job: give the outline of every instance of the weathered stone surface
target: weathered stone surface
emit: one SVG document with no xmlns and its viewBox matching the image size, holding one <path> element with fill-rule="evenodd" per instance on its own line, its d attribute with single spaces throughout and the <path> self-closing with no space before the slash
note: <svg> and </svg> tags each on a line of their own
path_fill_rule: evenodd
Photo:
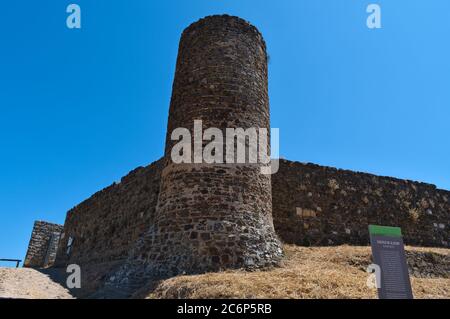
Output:
<svg viewBox="0 0 450 319">
<path fill-rule="evenodd" d="M 279 172 L 272 176 L 273 215 L 276 232 L 284 242 L 305 245 L 329 245 L 348 244 L 365 245 L 369 243 L 368 224 L 374 224 L 401 227 L 405 243 L 409 245 L 444 247 L 450 247 L 450 191 L 436 189 L 434 185 L 338 169 L 310 164 L 281 160 Z"/>
<path fill-rule="evenodd" d="M 175 141 L 170 140 L 173 129 L 180 127 L 188 128 L 193 136 L 193 120 L 203 120 L 203 129 L 218 128 L 225 134 L 225 128 L 270 128 L 269 111 L 266 49 L 264 40 L 256 28 L 240 18 L 223 15 L 207 17 L 189 26 L 183 33 L 180 43 L 166 138 L 165 165 L 162 176 L 154 230 L 150 235 L 153 246 L 163 249 L 151 249 L 147 260 L 153 265 L 153 272 L 164 274 L 195 273 L 237 267 L 260 267 L 276 264 L 282 255 L 281 246 L 273 230 L 270 175 L 261 175 L 260 164 L 176 164 L 172 162 L 170 154 Z"/>
<path fill-rule="evenodd" d="M 35 221 L 28 248 L 23 265 L 24 267 L 37 268 L 42 268 L 52 266 L 55 260 L 57 249 L 62 231 L 63 231 L 63 226 L 42 221 Z"/>
<path fill-rule="evenodd" d="M 367 227 L 369 223 L 402 227 L 405 244 L 440 247 L 449 247 L 450 192 L 437 189 L 433 185 L 337 169 L 310 164 L 281 160 L 279 172 L 272 176 L 273 217 L 276 232 L 284 242 L 305 245 L 331 245 L 344 244 L 367 245 L 369 240 Z M 71 210 L 68 214 L 65 226 L 65 235 L 61 242 L 58 255 L 59 266 L 73 263 L 82 264 L 84 286 L 89 286 L 92 282 L 110 279 L 114 282 L 123 281 L 144 282 L 149 273 L 150 247 L 152 243 L 148 236 L 154 228 L 155 216 L 163 159 L 153 164 L 136 170 L 123 178 L 121 183 L 107 188 Z M 223 248 L 235 248 L 234 239 L 245 239 L 247 234 L 233 231 L 232 223 L 211 220 L 202 227 L 194 227 L 193 223 L 181 224 L 180 231 L 188 234 L 191 240 L 208 242 L 215 238 L 214 231 L 225 231 L 227 236 L 220 247 L 207 247 L 215 263 L 229 264 L 230 258 Z M 65 255 L 67 240 L 71 235 L 75 240 L 70 260 Z M 90 233 L 97 228 L 99 232 L 92 239 Z M 89 238 L 81 242 L 77 239 L 83 234 Z M 162 246 L 156 245 L 155 251 L 163 250 Z M 227 201 L 232 202 L 234 197 L 227 197 Z M 128 238 L 126 234 L 134 234 Z M 248 260 L 248 266 L 253 262 Z"/>
<path fill-rule="evenodd" d="M 87 288 L 91 287 L 96 288 L 96 284 L 105 280 L 106 274 L 111 273 L 123 264 L 136 243 L 154 222 L 155 210 L 159 191 L 162 159 L 144 168 L 142 167 L 136 169 L 121 179 L 120 183 L 116 183 L 100 191 L 68 212 L 64 227 L 64 234 L 59 247 L 55 266 L 65 266 L 72 263 L 80 265 L 83 271 L 82 286 Z M 67 248 L 69 238 L 74 238 L 70 254 L 67 254 Z"/>
<path fill-rule="evenodd" d="M 267 86 L 267 59 L 264 42 L 260 33 L 249 23 L 239 18 L 227 16 L 213 16 L 204 18 L 188 27 L 183 33 L 180 43 L 169 116 L 164 162 L 160 190 L 154 223 L 129 256 L 128 263 L 109 279 L 111 283 L 120 286 L 134 285 L 147 276 L 164 277 L 185 273 L 198 273 L 230 268 L 258 268 L 277 264 L 282 255 L 281 245 L 274 231 L 271 213 L 271 185 L 270 176 L 261 174 L 260 164 L 208 164 L 204 163 L 178 164 L 172 162 L 171 151 L 176 141 L 171 140 L 172 131 L 177 128 L 188 128 L 193 137 L 194 120 L 203 120 L 203 131 L 212 127 L 222 129 L 224 136 L 226 128 L 270 128 Z"/>
</svg>

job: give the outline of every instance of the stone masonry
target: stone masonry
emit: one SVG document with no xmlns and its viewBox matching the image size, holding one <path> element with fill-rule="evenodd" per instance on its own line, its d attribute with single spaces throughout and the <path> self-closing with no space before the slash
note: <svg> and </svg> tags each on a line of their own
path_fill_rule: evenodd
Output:
<svg viewBox="0 0 450 319">
<path fill-rule="evenodd" d="M 126 258 L 133 245 L 148 229 L 154 222 L 155 212 L 159 190 L 162 160 L 160 160 L 145 168 L 137 168 L 121 179 L 120 183 L 115 183 L 99 192 L 69 211 L 66 217 L 64 235 L 61 241 L 56 265 L 64 265 L 70 263 L 76 263 L 82 266 L 88 264 L 97 264 L 121 262 Z M 72 238 L 72 248 L 69 255 L 67 251 L 69 238 Z"/>
<path fill-rule="evenodd" d="M 91 197 L 68 212 L 64 227 L 64 235 L 60 243 L 55 266 L 64 267 L 70 264 L 78 264 L 83 269 L 82 286 L 86 291 L 95 291 L 107 278 L 106 276 L 126 263 L 129 255 L 134 256 L 133 251 L 137 243 L 154 223 L 155 213 L 159 191 L 163 160 L 159 160 L 146 167 L 139 167 L 131 172 L 120 181 L 98 192 Z M 72 241 L 69 253 L 68 252 L 70 239 Z"/>
<path fill-rule="evenodd" d="M 413 245 L 443 247 L 450 247 L 450 191 L 437 189 L 434 185 L 315 165 L 280 159 L 280 170 L 272 176 L 272 213 L 276 232 L 283 242 L 302 245 L 333 245 L 346 244 L 365 245 L 369 244 L 368 224 L 376 224 L 401 227 L 406 245 Z M 131 172 L 118 183 L 104 189 L 68 212 L 64 228 L 64 236 L 60 242 L 57 265 L 63 266 L 70 263 L 77 263 L 81 265 L 115 263 L 123 263 L 132 252 L 133 258 L 144 260 L 148 248 L 140 248 L 141 256 L 136 249 L 136 243 L 154 224 L 163 158 L 148 166 L 139 168 Z M 66 253 L 68 237 L 74 238 L 73 248 L 70 258 Z"/>
<path fill-rule="evenodd" d="M 369 243 L 368 225 L 371 224 L 401 227 L 405 243 L 409 245 L 443 247 L 450 247 L 450 191 L 436 189 L 434 185 L 338 169 L 310 164 L 280 160 L 280 168 L 277 174 L 272 176 L 273 208 L 274 223 L 277 233 L 284 242 L 302 245 L 331 245 L 346 244 L 365 245 Z"/>
<path fill-rule="evenodd" d="M 55 260 L 60 237 L 64 227 L 61 225 L 49 223 L 42 221 L 35 221 L 26 256 L 24 262 L 24 267 L 41 268 L 52 266 Z"/>
<path fill-rule="evenodd" d="M 169 115 L 163 171 L 151 247 L 146 257 L 154 272 L 164 274 L 196 273 L 238 267 L 262 267 L 276 264 L 282 255 L 282 250 L 274 231 L 272 217 L 271 184 L 270 175 L 260 174 L 261 164 L 209 164 L 205 163 L 177 164 L 172 162 L 171 151 L 176 141 L 171 140 L 172 131 L 177 128 L 188 128 L 193 136 L 193 120 L 203 120 L 203 130 L 210 128 L 220 128 L 225 136 L 227 128 L 270 128 L 269 114 L 267 61 L 265 42 L 256 28 L 240 18 L 225 16 L 213 16 L 202 19 L 186 28 L 181 36 Z M 224 149 L 222 161 L 226 162 Z"/>
</svg>

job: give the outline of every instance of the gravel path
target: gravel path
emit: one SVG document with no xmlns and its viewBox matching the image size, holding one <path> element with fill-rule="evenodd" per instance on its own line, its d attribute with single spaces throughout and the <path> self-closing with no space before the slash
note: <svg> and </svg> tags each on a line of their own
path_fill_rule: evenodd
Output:
<svg viewBox="0 0 450 319">
<path fill-rule="evenodd" d="M 66 288 L 55 282 L 47 275 L 34 269 L 26 268 L 0 268 L 0 298 L 10 298 L 33 299 L 73 299 L 73 297 Z"/>
</svg>

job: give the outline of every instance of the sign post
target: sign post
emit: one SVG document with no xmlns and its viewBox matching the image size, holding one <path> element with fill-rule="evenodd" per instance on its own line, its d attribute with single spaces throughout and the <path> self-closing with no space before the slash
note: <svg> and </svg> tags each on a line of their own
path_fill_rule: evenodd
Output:
<svg viewBox="0 0 450 319">
<path fill-rule="evenodd" d="M 381 282 L 381 286 L 377 287 L 379 299 L 413 299 L 413 297 L 404 248 L 401 231 L 400 227 L 391 227 L 385 226 L 369 225 L 369 231 L 372 250 L 373 260 L 374 264 L 378 265 L 381 272 L 380 276 Z"/>
</svg>

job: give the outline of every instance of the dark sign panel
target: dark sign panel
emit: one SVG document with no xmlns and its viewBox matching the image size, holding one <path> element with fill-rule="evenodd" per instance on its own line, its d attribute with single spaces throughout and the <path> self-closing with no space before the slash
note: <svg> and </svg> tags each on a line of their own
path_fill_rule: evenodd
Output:
<svg viewBox="0 0 450 319">
<path fill-rule="evenodd" d="M 374 264 L 379 265 L 381 272 L 381 287 L 378 287 L 378 294 L 380 299 L 412 299 L 413 297 L 403 243 L 401 229 L 397 227 L 393 227 L 369 225 L 369 230 Z"/>
</svg>

